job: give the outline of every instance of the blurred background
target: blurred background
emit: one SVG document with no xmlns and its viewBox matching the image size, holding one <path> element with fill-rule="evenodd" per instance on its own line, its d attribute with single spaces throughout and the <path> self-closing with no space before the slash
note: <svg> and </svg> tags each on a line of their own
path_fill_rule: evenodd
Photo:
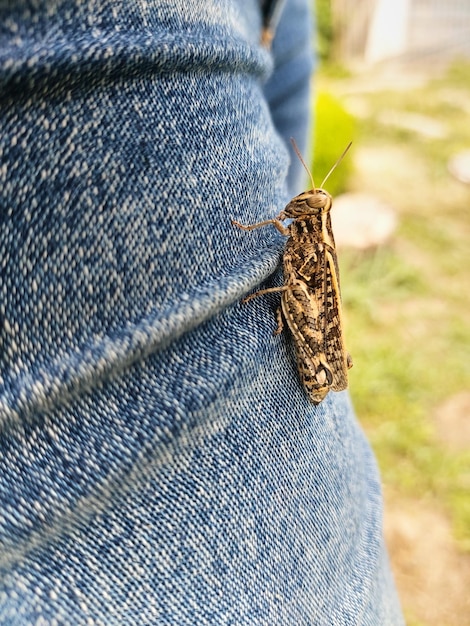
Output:
<svg viewBox="0 0 470 626">
<path fill-rule="evenodd" d="M 470 148 L 470 0 L 314 0 L 318 31 L 317 51 L 320 61 L 315 80 L 315 121 L 312 168 L 317 187 L 351 139 L 354 146 L 324 185 L 335 197 L 332 214 L 340 258 L 347 345 L 354 361 L 349 383 L 357 414 L 376 452 L 384 481 L 386 535 L 394 572 L 409 626 L 458 626 L 470 624 Z"/>
</svg>

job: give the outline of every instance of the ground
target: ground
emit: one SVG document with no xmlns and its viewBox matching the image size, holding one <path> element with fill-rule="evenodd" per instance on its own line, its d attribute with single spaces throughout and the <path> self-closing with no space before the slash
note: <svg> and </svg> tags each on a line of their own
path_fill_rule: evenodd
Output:
<svg viewBox="0 0 470 626">
<path fill-rule="evenodd" d="M 383 477 L 385 501 L 385 532 L 398 589 L 409 626 L 470 626 L 470 323 L 469 319 L 470 215 L 470 185 L 456 179 L 453 158 L 470 147 L 470 64 L 458 63 L 448 68 L 379 68 L 371 72 L 351 73 L 341 76 L 321 72 L 316 91 L 334 95 L 351 114 L 356 125 L 353 150 L 349 157 L 354 165 L 344 191 L 378 199 L 376 205 L 394 213 L 393 232 L 367 249 L 339 249 L 347 344 L 355 362 L 350 377 L 351 394 L 360 420 L 376 452 Z M 332 132 L 341 125 L 317 115 L 317 129 L 328 125 L 328 133 L 321 135 L 323 144 L 338 142 L 338 146 L 327 148 L 339 155 L 351 136 L 333 137 Z M 363 211 L 360 203 L 350 211 Z M 322 153 L 322 145 L 316 146 L 316 154 Z M 342 123 L 350 134 L 351 124 Z"/>
<path fill-rule="evenodd" d="M 467 626 L 470 622 L 470 554 L 461 550 L 454 540 L 452 526 L 448 515 L 438 502 L 425 499 L 405 498 L 389 487 L 385 492 L 385 534 L 393 565 L 396 581 L 403 604 L 406 608 L 411 622 L 433 626 Z M 434 418 L 440 442 L 450 450 L 470 449 L 470 392 L 465 392 L 452 397 L 437 409 Z"/>
</svg>

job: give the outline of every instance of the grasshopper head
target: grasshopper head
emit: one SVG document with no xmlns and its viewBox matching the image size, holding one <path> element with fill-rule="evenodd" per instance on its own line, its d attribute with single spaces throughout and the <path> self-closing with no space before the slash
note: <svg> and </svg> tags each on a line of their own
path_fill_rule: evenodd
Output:
<svg viewBox="0 0 470 626">
<path fill-rule="evenodd" d="M 288 218 L 295 218 L 303 216 L 308 216 L 317 215 L 320 213 L 326 213 L 331 209 L 332 203 L 332 197 L 328 192 L 319 188 L 304 192 L 293 198 L 283 211 L 283 215 Z"/>
<path fill-rule="evenodd" d="M 312 189 L 302 193 L 295 197 L 291 201 L 281 213 L 280 218 L 290 218 L 320 216 L 325 219 L 332 206 L 332 198 L 330 194 L 322 188 L 326 181 L 337 166 L 342 160 L 353 142 L 350 142 L 340 157 L 333 166 L 323 180 L 320 188 L 316 188 L 312 174 L 304 160 L 294 140 L 291 137 L 291 142 L 297 155 L 310 177 L 312 184 Z"/>
</svg>

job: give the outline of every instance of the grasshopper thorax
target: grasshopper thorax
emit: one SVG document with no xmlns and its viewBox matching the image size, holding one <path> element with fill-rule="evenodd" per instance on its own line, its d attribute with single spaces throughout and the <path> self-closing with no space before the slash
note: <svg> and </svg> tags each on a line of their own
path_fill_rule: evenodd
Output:
<svg viewBox="0 0 470 626">
<path fill-rule="evenodd" d="M 318 188 L 304 192 L 293 198 L 283 211 L 283 215 L 287 218 L 294 218 L 316 215 L 326 213 L 330 211 L 332 204 L 332 196 L 325 190 Z"/>
</svg>

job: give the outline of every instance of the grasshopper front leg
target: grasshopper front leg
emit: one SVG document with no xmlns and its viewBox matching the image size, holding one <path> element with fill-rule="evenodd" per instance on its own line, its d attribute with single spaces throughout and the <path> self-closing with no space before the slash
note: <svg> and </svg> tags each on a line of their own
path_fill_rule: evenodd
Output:
<svg viewBox="0 0 470 626">
<path fill-rule="evenodd" d="M 264 289 L 251 294 L 243 299 L 242 302 L 244 304 L 258 296 L 263 295 L 268 293 L 281 292 L 288 290 L 290 288 L 287 286 L 284 286 L 280 287 L 276 287 Z"/>
<path fill-rule="evenodd" d="M 245 231 L 249 231 L 268 225 L 272 224 L 282 235 L 286 236 L 290 236 L 290 232 L 288 227 L 285 227 L 279 219 L 270 219 L 255 224 L 249 225 L 244 225 L 235 220 L 231 220 L 232 224 Z"/>
</svg>

